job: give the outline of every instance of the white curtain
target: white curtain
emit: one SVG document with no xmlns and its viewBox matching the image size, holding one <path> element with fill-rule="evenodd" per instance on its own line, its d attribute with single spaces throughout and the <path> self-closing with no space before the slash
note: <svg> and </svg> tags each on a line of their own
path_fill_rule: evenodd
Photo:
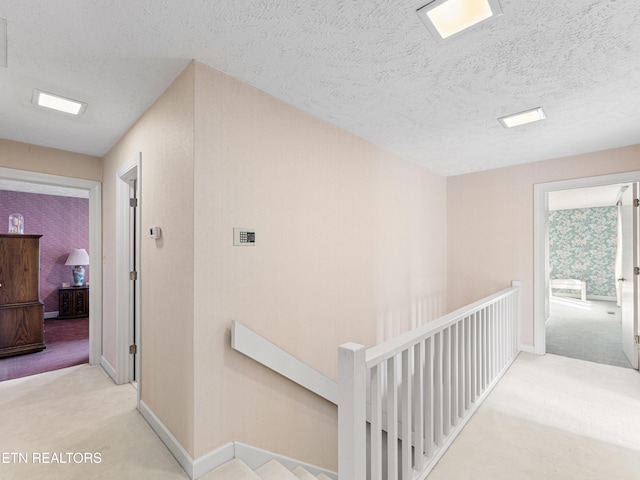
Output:
<svg viewBox="0 0 640 480">
<path fill-rule="evenodd" d="M 618 279 L 622 278 L 622 223 L 621 219 L 622 211 L 622 206 L 620 200 L 617 204 L 618 217 L 617 222 L 617 244 L 615 264 L 615 281 L 616 289 L 617 305 L 621 307 L 621 283 Z"/>
</svg>

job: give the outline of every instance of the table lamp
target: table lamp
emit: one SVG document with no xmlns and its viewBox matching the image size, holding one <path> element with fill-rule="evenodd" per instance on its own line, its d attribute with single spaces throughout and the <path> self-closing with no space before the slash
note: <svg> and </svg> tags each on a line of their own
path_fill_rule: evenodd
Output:
<svg viewBox="0 0 640 480">
<path fill-rule="evenodd" d="M 84 278 L 85 270 L 83 265 L 89 265 L 89 258 L 88 254 L 86 250 L 81 248 L 75 248 L 70 254 L 65 263 L 65 265 L 74 265 L 73 272 L 74 282 L 74 286 L 82 286 L 84 282 Z"/>
</svg>

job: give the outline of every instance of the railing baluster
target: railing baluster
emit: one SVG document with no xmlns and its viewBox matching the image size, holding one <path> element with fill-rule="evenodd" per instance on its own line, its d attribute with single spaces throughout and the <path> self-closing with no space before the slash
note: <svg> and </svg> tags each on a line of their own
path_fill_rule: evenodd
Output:
<svg viewBox="0 0 640 480">
<path fill-rule="evenodd" d="M 461 319 L 458 323 L 458 357 L 459 373 L 458 382 L 459 386 L 458 393 L 458 417 L 461 418 L 464 416 L 465 404 L 465 370 L 466 372 L 465 363 L 465 354 L 464 331 L 465 319 Z"/>
<path fill-rule="evenodd" d="M 398 413 L 396 375 L 396 356 L 387 359 L 387 478 L 390 480 L 398 480 Z"/>
<path fill-rule="evenodd" d="M 486 384 L 486 366 L 489 349 L 487 348 L 486 339 L 487 332 L 486 327 L 486 318 L 484 308 L 478 312 L 479 320 L 478 324 L 479 326 L 479 338 L 478 343 L 480 352 L 479 357 L 480 361 L 478 366 L 479 370 L 479 390 L 481 391 Z"/>
<path fill-rule="evenodd" d="M 497 302 L 496 328 L 496 360 L 495 371 L 498 372 L 503 361 L 502 356 L 502 330 L 503 308 L 503 301 Z"/>
<path fill-rule="evenodd" d="M 443 356 L 443 412 L 442 416 L 443 420 L 443 432 L 444 436 L 448 436 L 450 431 L 451 421 L 451 355 L 450 328 L 448 328 L 443 331 L 443 337 L 442 341 L 443 345 L 442 358 Z"/>
<path fill-rule="evenodd" d="M 382 421 L 382 387 L 381 370 L 385 364 L 384 362 L 373 367 L 370 372 L 371 412 L 370 434 L 371 444 L 370 464 L 371 466 L 371 480 L 382 480 L 382 434 L 383 430 Z"/>
<path fill-rule="evenodd" d="M 425 392 L 426 390 L 424 411 L 425 413 L 425 420 L 426 454 L 427 458 L 431 458 L 434 451 L 434 374 L 433 351 L 433 336 L 429 336 L 425 341 Z"/>
<path fill-rule="evenodd" d="M 491 371 L 491 350 L 490 333 L 491 311 L 489 307 L 482 309 L 481 313 L 483 320 L 483 340 L 485 347 L 486 353 L 483 359 L 483 363 L 482 367 L 483 373 L 483 387 L 490 383 Z"/>
<path fill-rule="evenodd" d="M 479 315 L 481 315 L 482 319 L 484 335 L 483 340 L 486 346 L 486 352 L 483 359 L 482 364 L 482 369 L 483 375 L 485 382 L 489 382 L 490 374 L 490 344 L 489 321 L 490 317 L 489 312 L 489 306 L 479 311 Z"/>
<path fill-rule="evenodd" d="M 489 345 L 488 380 L 490 383 L 493 379 L 493 369 L 495 353 L 494 346 L 493 338 L 494 332 L 494 323 L 493 323 L 495 308 L 495 304 L 493 304 L 489 307 L 488 314 L 488 343 Z"/>
<path fill-rule="evenodd" d="M 451 410 L 450 421 L 453 426 L 457 425 L 458 421 L 458 359 L 458 337 L 457 330 L 458 324 L 454 324 L 450 327 L 451 333 L 450 332 L 451 354 L 451 373 L 450 377 L 451 391 Z"/>
<path fill-rule="evenodd" d="M 414 429 L 415 457 L 416 471 L 422 471 L 424 464 L 424 454 L 425 450 L 424 445 L 424 399 L 424 371 L 425 361 L 424 342 L 420 341 L 414 348 L 414 401 L 413 405 L 414 415 L 413 429 Z"/>
<path fill-rule="evenodd" d="M 464 336 L 465 350 L 465 409 L 470 410 L 471 401 L 472 379 L 472 367 L 473 367 L 471 359 L 471 344 L 470 340 L 471 336 L 471 330 L 472 316 L 467 316 L 465 319 L 465 324 L 464 328 L 465 332 Z"/>
<path fill-rule="evenodd" d="M 443 439 L 443 429 L 442 424 L 443 422 L 442 407 L 442 333 L 440 332 L 435 334 L 434 339 L 434 377 L 433 381 L 434 395 L 434 442 L 436 446 L 441 446 Z"/>
<path fill-rule="evenodd" d="M 509 341 L 510 337 L 509 324 L 508 320 L 509 318 L 510 307 L 509 303 L 510 299 L 508 298 L 504 300 L 503 313 L 503 362 L 502 366 L 507 363 L 510 357 L 509 352 Z"/>
<path fill-rule="evenodd" d="M 402 447 L 401 451 L 402 461 L 402 479 L 411 479 L 412 463 L 412 429 L 411 412 L 412 408 L 411 399 L 411 365 L 412 349 L 407 349 L 402 352 L 402 383 L 401 387 L 402 395 L 402 412 L 401 416 L 402 434 Z"/>
<path fill-rule="evenodd" d="M 471 346 L 471 357 L 472 359 L 471 363 L 472 367 L 471 372 L 471 402 L 475 403 L 476 398 L 477 394 L 477 383 L 478 365 L 479 363 L 477 355 L 477 336 L 478 318 L 478 314 L 474 313 L 472 317 L 471 328 L 471 336 L 470 340 Z"/>
</svg>

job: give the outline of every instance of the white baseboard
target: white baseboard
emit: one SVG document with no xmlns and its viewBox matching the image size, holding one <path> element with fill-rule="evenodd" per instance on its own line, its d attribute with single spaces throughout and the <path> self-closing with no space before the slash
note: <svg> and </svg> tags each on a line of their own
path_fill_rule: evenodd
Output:
<svg viewBox="0 0 640 480">
<path fill-rule="evenodd" d="M 44 315 L 44 319 L 47 319 L 56 318 L 59 316 L 59 312 L 57 311 L 53 312 L 45 312 Z"/>
<path fill-rule="evenodd" d="M 193 479 L 196 479 L 206 474 L 227 462 L 235 458 L 235 443 L 229 443 L 217 449 L 199 457 L 193 462 Z"/>
<path fill-rule="evenodd" d="M 612 301 L 614 302 L 618 300 L 615 296 L 595 295 L 589 294 L 586 296 L 586 300 L 607 301 Z M 555 292 L 551 297 L 567 298 L 580 300 L 581 298 L 579 294 L 568 293 L 560 292 Z"/>
<path fill-rule="evenodd" d="M 587 295 L 587 300 L 594 300 L 609 301 L 616 302 L 617 298 L 614 296 L 591 295 Z"/>
<path fill-rule="evenodd" d="M 523 345 L 522 344 L 518 346 L 518 350 L 521 352 L 536 354 L 535 348 L 533 346 Z"/>
<path fill-rule="evenodd" d="M 160 420 L 141 399 L 140 404 L 140 413 L 166 446 L 191 479 L 194 480 L 208 473 L 227 462 L 235 458 L 240 459 L 251 468 L 255 469 L 273 459 L 278 461 L 287 468 L 291 470 L 297 466 L 304 468 L 314 475 L 322 473 L 332 479 L 337 480 L 337 473 L 319 467 L 295 460 L 291 458 L 238 442 L 228 443 L 194 460 Z"/>
<path fill-rule="evenodd" d="M 103 357 L 102 355 L 100 364 L 105 371 L 111 378 L 114 382 L 115 383 L 117 384 L 117 375 L 115 369 L 108 361 L 104 356 Z"/>
<path fill-rule="evenodd" d="M 185 471 L 189 477 L 189 478 L 194 479 L 194 462 L 192 458 L 173 435 L 144 402 L 141 399 L 140 404 L 140 412 L 143 417 L 163 442 Z"/>
</svg>

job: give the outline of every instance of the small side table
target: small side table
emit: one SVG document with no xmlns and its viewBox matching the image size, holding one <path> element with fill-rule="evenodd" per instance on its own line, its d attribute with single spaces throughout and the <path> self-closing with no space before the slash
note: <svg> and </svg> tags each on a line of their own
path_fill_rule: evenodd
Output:
<svg viewBox="0 0 640 480">
<path fill-rule="evenodd" d="M 82 286 L 80 287 L 65 287 L 59 288 L 59 314 L 58 318 L 62 319 L 86 317 L 89 316 L 89 286 Z"/>
</svg>

